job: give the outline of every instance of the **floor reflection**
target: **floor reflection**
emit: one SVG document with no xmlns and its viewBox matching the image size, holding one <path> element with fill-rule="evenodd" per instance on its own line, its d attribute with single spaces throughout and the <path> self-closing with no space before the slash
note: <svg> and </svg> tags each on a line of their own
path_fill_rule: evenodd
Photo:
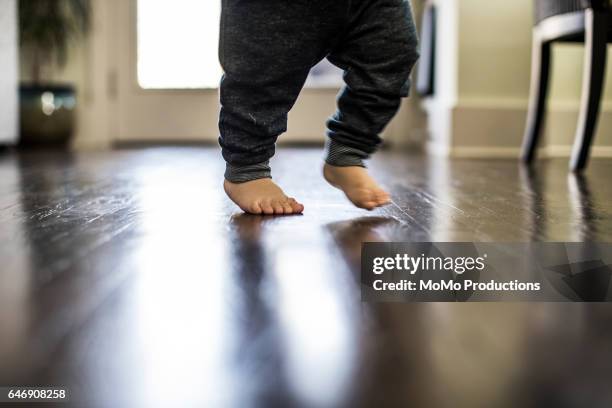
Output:
<svg viewBox="0 0 612 408">
<path fill-rule="evenodd" d="M 540 305 L 526 320 L 528 333 L 523 340 L 526 351 L 522 371 L 523 375 L 516 385 L 524 389 L 525 402 L 533 406 L 580 406 L 600 407 L 609 406 L 612 399 L 612 393 L 609 385 L 612 381 L 612 372 L 609 367 L 612 360 L 612 352 L 609 346 L 611 336 L 612 308 L 603 304 L 581 304 L 553 305 Z"/>
<path fill-rule="evenodd" d="M 351 300 L 353 288 L 346 286 L 352 282 L 343 280 L 343 266 L 334 264 L 326 241 L 308 239 L 304 247 L 294 245 L 284 233 L 283 221 L 292 221 L 295 217 L 276 217 L 240 215 L 231 217 L 234 269 L 241 279 L 245 304 L 249 319 L 249 335 L 244 338 L 246 350 L 254 349 L 250 358 L 258 360 L 257 374 L 269 373 L 264 377 L 268 384 L 268 391 L 273 390 L 276 398 L 282 395 L 277 390 L 289 390 L 290 394 L 282 396 L 286 402 L 292 400 L 299 405 L 318 407 L 333 407 L 342 405 L 347 397 L 355 370 L 357 339 L 356 335 L 355 302 Z M 316 225 L 312 232 L 318 235 Z M 258 350 L 252 347 L 265 347 Z"/>
<path fill-rule="evenodd" d="M 346 262 L 353 271 L 360 271 L 361 259 L 361 247 L 363 242 L 391 242 L 394 235 L 393 228 L 401 228 L 401 223 L 395 219 L 390 217 L 384 217 L 374 216 L 372 217 L 365 217 L 328 224 L 326 228 L 330 231 Z"/>
<path fill-rule="evenodd" d="M 527 222 L 531 224 L 531 232 L 529 241 L 537 241 L 548 235 L 548 232 L 546 223 L 548 220 L 546 207 L 546 203 L 544 195 L 545 191 L 545 179 L 541 171 L 536 170 L 532 167 L 519 167 L 522 193 L 521 196 L 525 202 L 525 206 L 528 210 Z"/>
<path fill-rule="evenodd" d="M 444 161 L 382 153 L 371 168 L 392 192 L 396 205 L 370 213 L 352 208 L 341 193 L 327 187 L 316 172 L 321 152 L 307 149 L 279 149 L 275 164 L 280 182 L 309 205 L 301 217 L 239 216 L 218 185 L 224 172 L 215 149 L 165 148 L 101 153 L 7 156 L 0 159 L 0 384 L 69 384 L 76 394 L 74 406 L 216 406 L 306 407 L 439 406 L 610 406 L 612 315 L 610 306 L 575 304 L 361 304 L 359 297 L 360 250 L 362 242 L 438 240 L 499 241 L 585 240 L 608 241 L 612 240 L 612 196 L 607 187 L 612 161 L 594 161 L 586 177 L 567 177 L 566 161 L 546 161 L 531 172 L 522 173 L 513 161 Z"/>
<path fill-rule="evenodd" d="M 583 174 L 577 174 L 573 173 L 568 175 L 568 189 L 571 207 L 573 211 L 572 214 L 574 217 L 573 223 L 575 232 L 575 241 L 589 241 L 598 236 L 597 223 L 599 221 L 596 207 L 588 176 Z"/>
<path fill-rule="evenodd" d="M 362 322 L 362 340 L 360 358 L 360 371 L 355 380 L 356 388 L 354 392 L 352 406 L 362 407 L 385 406 L 434 406 L 437 398 L 434 389 L 429 382 L 433 380 L 426 340 L 428 336 L 425 311 L 428 306 L 421 304 L 362 304 L 361 310 Z M 352 285 L 357 295 L 360 286 L 361 248 L 363 242 L 385 242 L 399 240 L 406 234 L 405 225 L 394 217 L 368 216 L 327 224 L 326 228 L 330 233 L 344 260 L 352 271 L 353 279 Z"/>
<path fill-rule="evenodd" d="M 145 168 L 134 175 L 136 201 L 135 206 L 138 212 L 135 228 L 137 232 L 132 250 L 128 256 L 135 260 L 136 278 L 132 292 L 135 297 L 135 337 L 141 340 L 140 349 L 145 357 L 142 362 L 143 375 L 139 387 L 145 406 L 189 405 L 191 401 L 200 400 L 211 406 L 234 405 L 240 394 L 232 392 L 238 383 L 232 363 L 238 332 L 232 327 L 234 304 L 233 298 L 228 296 L 228 289 L 234 287 L 234 281 L 228 271 L 226 240 L 217 238 L 224 228 L 218 224 L 216 214 L 221 210 L 222 200 L 207 193 L 213 188 L 214 180 L 176 168 Z"/>
<path fill-rule="evenodd" d="M 31 314 L 30 291 L 32 284 L 32 278 L 29 272 L 32 268 L 32 254 L 26 234 L 28 220 L 22 215 L 27 212 L 22 206 L 24 202 L 21 180 L 21 173 L 12 156 L 2 155 L 0 159 L 0 204 L 0 259 L 0 356 L 1 366 L 8 367 L 19 379 L 19 368 L 20 364 L 18 356 L 25 354 L 30 322 L 28 318 Z M 0 369 L 0 384 L 7 376 L 6 370 Z M 0 150 L 0 154 L 8 153 Z"/>
<path fill-rule="evenodd" d="M 234 330 L 241 334 L 236 348 L 235 367 L 240 373 L 242 388 L 246 390 L 247 397 L 244 404 L 258 406 L 278 406 L 285 400 L 288 404 L 293 398 L 291 393 L 285 391 L 288 387 L 283 373 L 283 354 L 279 352 L 282 348 L 279 335 L 280 329 L 274 311 L 274 301 L 270 297 L 270 275 L 266 273 L 269 261 L 262 239 L 266 223 L 273 223 L 275 218 L 271 216 L 256 216 L 244 214 L 231 216 L 229 224 L 230 229 L 229 233 L 231 268 L 236 286 L 231 295 L 234 300 Z"/>
</svg>

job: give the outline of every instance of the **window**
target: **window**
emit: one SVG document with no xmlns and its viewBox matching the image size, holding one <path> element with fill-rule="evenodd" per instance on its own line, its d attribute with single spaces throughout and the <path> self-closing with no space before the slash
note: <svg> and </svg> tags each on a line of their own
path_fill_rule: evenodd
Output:
<svg viewBox="0 0 612 408">
<path fill-rule="evenodd" d="M 218 39 L 221 1 L 185 0 L 138 0 L 137 42 L 138 48 L 138 82 L 143 89 L 188 89 L 217 88 L 222 74 L 218 59 Z M 337 87 L 341 81 L 341 72 L 325 61 L 312 70 L 307 86 L 318 87 Z"/>
<path fill-rule="evenodd" d="M 162 89 L 217 88 L 222 74 L 217 54 L 220 8 L 221 1 L 185 0 L 138 0 L 138 80 L 141 87 L 147 89 Z"/>
</svg>

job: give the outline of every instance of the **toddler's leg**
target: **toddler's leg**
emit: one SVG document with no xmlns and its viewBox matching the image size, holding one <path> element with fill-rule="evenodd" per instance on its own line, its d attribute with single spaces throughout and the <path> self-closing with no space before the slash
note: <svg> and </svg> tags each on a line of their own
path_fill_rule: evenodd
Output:
<svg viewBox="0 0 612 408">
<path fill-rule="evenodd" d="M 272 214 L 298 213 L 303 211 L 303 206 L 285 195 L 279 187 L 272 182 L 269 160 L 274 154 L 276 138 L 286 130 L 288 112 L 292 108 L 312 66 L 327 54 L 326 45 L 339 25 L 337 19 L 342 18 L 341 6 L 326 0 L 297 0 L 289 2 L 282 0 L 223 0 L 220 40 L 220 59 L 224 72 L 220 92 L 221 111 L 220 116 L 220 143 L 226 164 L 225 189 L 232 200 L 246 212 Z"/>
<path fill-rule="evenodd" d="M 381 142 L 379 135 L 397 112 L 402 98 L 408 96 L 410 72 L 418 59 L 418 42 L 410 5 L 407 0 L 354 0 L 351 15 L 356 17 L 350 21 L 344 42 L 327 57 L 331 62 L 345 70 L 345 86 L 338 100 L 338 112 L 328 121 L 329 137 L 324 175 L 331 184 L 343 190 L 353 203 L 362 208 L 371 209 L 388 203 L 390 198 L 366 172 L 364 162 L 377 148 Z"/>
</svg>

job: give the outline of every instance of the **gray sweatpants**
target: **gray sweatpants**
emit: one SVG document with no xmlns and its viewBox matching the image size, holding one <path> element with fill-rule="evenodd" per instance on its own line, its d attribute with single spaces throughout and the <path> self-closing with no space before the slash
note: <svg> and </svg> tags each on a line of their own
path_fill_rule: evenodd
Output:
<svg viewBox="0 0 612 408">
<path fill-rule="evenodd" d="M 345 86 L 338 97 L 338 110 L 328 121 L 328 163 L 341 166 L 359 165 L 375 151 L 381 142 L 380 134 L 399 109 L 401 98 L 408 96 L 410 73 L 418 58 L 418 41 L 409 1 L 403 0 L 223 0 L 219 55 L 224 72 L 220 93 L 221 111 L 219 124 L 222 152 L 227 164 L 225 177 L 231 182 L 243 182 L 271 176 L 269 162 L 275 151 L 275 143 L 279 135 L 286 131 L 288 113 L 294 104 L 312 67 L 325 58 L 344 71 Z"/>
</svg>

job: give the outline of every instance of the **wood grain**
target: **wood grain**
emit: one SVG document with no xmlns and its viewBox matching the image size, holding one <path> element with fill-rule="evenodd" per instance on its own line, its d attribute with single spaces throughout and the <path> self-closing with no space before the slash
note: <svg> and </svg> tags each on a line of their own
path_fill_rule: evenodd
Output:
<svg viewBox="0 0 612 408">
<path fill-rule="evenodd" d="M 0 155 L 0 385 L 65 385 L 73 391 L 73 406 L 320 406 L 561 406 L 608 406 L 612 401 L 611 307 L 603 304 L 423 304 L 369 305 L 360 303 L 357 283 L 360 245 L 365 241 L 612 241 L 611 160 L 594 160 L 585 176 L 568 175 L 566 160 L 548 160 L 527 171 L 511 160 L 448 160 L 384 152 L 375 157 L 370 169 L 391 190 L 395 204 L 372 213 L 353 208 L 341 193 L 327 186 L 320 176 L 320 150 L 280 148 L 273 162 L 274 179 L 306 205 L 304 216 L 264 217 L 241 215 L 224 196 L 221 187 L 223 168 L 217 148 L 167 147 L 78 154 L 42 152 Z"/>
</svg>

